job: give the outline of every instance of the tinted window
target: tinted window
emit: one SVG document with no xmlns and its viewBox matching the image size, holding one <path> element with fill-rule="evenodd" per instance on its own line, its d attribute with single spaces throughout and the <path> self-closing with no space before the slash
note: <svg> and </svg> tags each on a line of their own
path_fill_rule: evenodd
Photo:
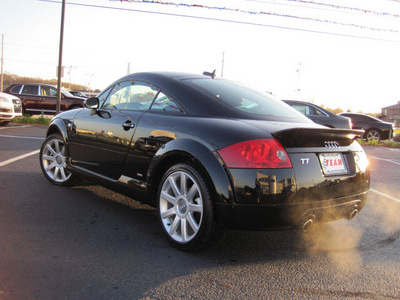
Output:
<svg viewBox="0 0 400 300">
<path fill-rule="evenodd" d="M 350 115 L 342 114 L 345 116 L 350 118 L 355 122 L 360 122 L 365 121 L 362 116 L 356 115 Z"/>
<path fill-rule="evenodd" d="M 174 101 L 174 99 L 168 96 L 161 92 L 158 95 L 151 108 L 151 111 L 156 111 L 160 112 L 160 111 L 176 113 L 182 113 L 183 109 Z"/>
<path fill-rule="evenodd" d="M 99 94 L 98 98 L 100 102 L 101 103 L 105 101 L 110 92 L 112 88 L 111 87 L 105 91 L 100 95 Z"/>
<path fill-rule="evenodd" d="M 290 107 L 282 102 L 275 99 L 265 93 L 260 92 L 244 86 L 238 83 L 213 79 L 191 79 L 191 83 L 205 93 L 210 94 L 217 101 L 232 108 L 249 114 L 267 116 L 282 117 L 295 118 L 304 117 L 295 110 L 290 108 Z"/>
<path fill-rule="evenodd" d="M 41 95 L 44 96 L 51 96 L 56 97 L 57 95 L 57 90 L 55 88 L 48 86 L 41 86 Z"/>
<path fill-rule="evenodd" d="M 22 90 L 21 94 L 30 95 L 36 95 L 40 94 L 38 92 L 38 86 L 34 85 L 36 86 L 30 85 L 25 85 Z"/>
<path fill-rule="evenodd" d="M 133 110 L 148 110 L 153 100 L 157 94 L 158 90 L 152 86 L 146 83 L 140 82 L 127 81 L 116 84 L 108 96 L 102 107 L 106 109 Z"/>
<path fill-rule="evenodd" d="M 13 93 L 19 94 L 21 89 L 21 85 L 18 85 L 14 87 L 11 89 L 12 94 Z"/>
</svg>

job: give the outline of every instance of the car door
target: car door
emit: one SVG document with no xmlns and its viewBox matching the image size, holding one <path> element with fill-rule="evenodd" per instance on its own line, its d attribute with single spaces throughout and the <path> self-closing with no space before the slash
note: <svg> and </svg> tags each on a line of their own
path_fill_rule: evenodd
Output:
<svg viewBox="0 0 400 300">
<path fill-rule="evenodd" d="M 348 115 L 349 119 L 350 117 L 352 121 L 352 128 L 355 129 L 359 129 L 364 130 L 368 128 L 368 126 L 365 120 L 362 116 L 354 115 Z M 347 116 L 346 114 L 345 116 Z"/>
<path fill-rule="evenodd" d="M 148 110 L 153 100 L 158 92 L 152 85 L 142 82 L 125 81 L 117 84 L 111 89 L 108 90 L 100 96 L 101 107 L 95 111 L 87 109 L 82 110 L 75 118 L 72 133 L 69 142 L 70 154 L 72 161 L 72 165 L 90 172 L 116 180 L 120 177 L 136 126 L 144 112 Z"/>
<path fill-rule="evenodd" d="M 27 84 L 22 87 L 22 88 L 19 96 L 23 102 L 23 104 L 24 110 L 30 113 L 39 113 L 41 110 L 42 101 L 40 96 L 39 95 L 39 86 L 37 85 L 31 85 Z"/>
<path fill-rule="evenodd" d="M 47 112 L 55 113 L 56 112 L 57 98 L 57 89 L 53 87 L 44 85 L 41 85 L 39 93 L 40 93 L 41 103 L 42 104 L 41 108 Z"/>
<path fill-rule="evenodd" d="M 147 172 L 155 154 L 161 147 L 170 141 L 177 138 L 177 131 L 181 131 L 182 119 L 186 114 L 180 104 L 174 98 L 163 91 L 160 90 L 149 111 L 145 112 L 140 119 L 137 130 L 135 132 L 124 167 L 123 174 L 126 181 L 143 182 L 147 181 Z"/>
</svg>

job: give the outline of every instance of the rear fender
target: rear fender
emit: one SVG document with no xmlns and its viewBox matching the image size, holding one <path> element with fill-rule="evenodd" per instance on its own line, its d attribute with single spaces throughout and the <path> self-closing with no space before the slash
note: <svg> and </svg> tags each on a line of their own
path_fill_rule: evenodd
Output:
<svg viewBox="0 0 400 300">
<path fill-rule="evenodd" d="M 212 151 L 202 144 L 196 141 L 188 139 L 177 139 L 169 142 L 160 148 L 155 155 L 148 172 L 147 177 L 150 184 L 154 181 L 154 178 L 161 174 L 158 173 L 161 165 L 174 156 L 183 156 L 203 169 L 207 174 L 211 181 L 217 197 L 216 202 L 221 203 L 232 203 L 234 200 L 232 185 L 228 174 L 216 155 Z"/>
</svg>

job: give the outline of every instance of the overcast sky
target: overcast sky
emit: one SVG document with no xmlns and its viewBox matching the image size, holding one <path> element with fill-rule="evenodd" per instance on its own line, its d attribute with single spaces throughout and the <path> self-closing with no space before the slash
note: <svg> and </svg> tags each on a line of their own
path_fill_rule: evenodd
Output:
<svg viewBox="0 0 400 300">
<path fill-rule="evenodd" d="M 239 1 L 165 0 L 163 5 L 151 3 L 124 3 L 106 0 L 68 0 L 66 5 L 63 64 L 70 73 L 65 75 L 62 81 L 89 85 L 94 89 L 102 89 L 115 80 L 127 74 L 129 64 L 131 73 L 145 71 L 180 71 L 194 73 L 216 70 L 218 76 L 247 83 L 269 92 L 282 99 L 300 99 L 333 108 L 339 107 L 346 110 L 369 112 L 380 112 L 382 107 L 396 104 L 400 98 L 400 0 L 335 0 L 319 1 L 297 0 L 243 0 Z M 2 1 L 0 12 L 0 34 L 4 34 L 4 71 L 24 76 L 32 76 L 47 79 L 56 77 L 60 33 L 61 11 L 61 1 L 17 0 Z M 221 9 L 193 7 L 194 3 Z M 189 5 L 167 5 L 172 2 Z"/>
</svg>

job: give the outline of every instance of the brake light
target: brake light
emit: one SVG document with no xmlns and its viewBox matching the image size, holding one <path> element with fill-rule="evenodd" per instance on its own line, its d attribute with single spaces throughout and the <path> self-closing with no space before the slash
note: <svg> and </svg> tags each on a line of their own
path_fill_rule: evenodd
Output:
<svg viewBox="0 0 400 300">
<path fill-rule="evenodd" d="M 288 156 L 285 150 L 277 140 L 272 138 L 268 139 L 264 139 L 247 141 L 228 146 L 217 151 L 225 163 L 228 168 L 292 168 L 292 165 Z"/>
</svg>

